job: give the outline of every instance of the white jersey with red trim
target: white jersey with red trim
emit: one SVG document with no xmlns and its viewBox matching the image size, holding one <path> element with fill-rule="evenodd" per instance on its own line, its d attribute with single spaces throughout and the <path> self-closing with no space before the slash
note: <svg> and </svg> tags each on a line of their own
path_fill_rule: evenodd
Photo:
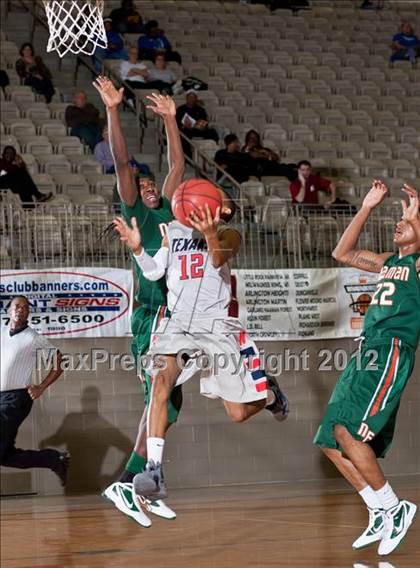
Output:
<svg viewBox="0 0 420 568">
<path fill-rule="evenodd" d="M 204 236 L 195 229 L 186 226 L 177 221 L 172 221 L 167 227 L 167 233 L 169 249 L 169 255 L 167 269 L 168 307 L 171 312 L 205 313 L 206 314 L 227 312 L 231 297 L 230 265 L 226 263 L 218 269 L 213 266 L 207 250 L 207 244 Z M 220 233 L 226 230 L 226 225 L 222 224 L 219 229 Z"/>
</svg>

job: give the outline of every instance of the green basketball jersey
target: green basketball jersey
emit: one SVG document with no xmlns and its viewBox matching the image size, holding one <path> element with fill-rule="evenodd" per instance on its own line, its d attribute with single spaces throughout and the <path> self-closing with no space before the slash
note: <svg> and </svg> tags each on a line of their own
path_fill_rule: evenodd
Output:
<svg viewBox="0 0 420 568">
<path fill-rule="evenodd" d="M 393 255 L 386 260 L 379 276 L 377 287 L 365 316 L 363 334 L 369 340 L 380 340 L 395 337 L 401 340 L 416 349 L 420 338 L 420 284 L 415 263 L 420 256 L 417 252 L 400 258 L 398 255 Z"/>
<path fill-rule="evenodd" d="M 159 228 L 159 224 L 172 222 L 173 218 L 170 201 L 166 197 L 162 197 L 159 207 L 155 208 L 148 208 L 142 201 L 140 197 L 137 197 L 136 201 L 132 207 L 122 203 L 121 212 L 125 220 L 129 223 L 132 217 L 136 218 L 141 233 L 142 241 L 142 245 L 148 254 L 153 255 L 161 248 L 162 236 Z M 133 258 L 133 265 L 139 286 L 136 296 L 136 301 L 143 305 L 148 305 L 152 309 L 156 309 L 161 305 L 166 305 L 167 290 L 165 276 L 157 281 L 150 281 L 144 278 L 143 274 L 136 261 Z"/>
</svg>

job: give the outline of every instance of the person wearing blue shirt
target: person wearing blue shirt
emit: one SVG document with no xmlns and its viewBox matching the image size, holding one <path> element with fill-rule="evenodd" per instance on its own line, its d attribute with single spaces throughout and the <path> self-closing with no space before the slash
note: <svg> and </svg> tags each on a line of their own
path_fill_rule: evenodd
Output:
<svg viewBox="0 0 420 568">
<path fill-rule="evenodd" d="M 420 41 L 414 33 L 413 27 L 407 22 L 403 22 L 401 25 L 401 31 L 393 36 L 391 48 L 392 48 L 393 52 L 390 58 L 391 63 L 398 60 L 409 60 L 414 65 L 416 62 L 416 58 L 419 57 L 420 51 Z"/>
<path fill-rule="evenodd" d="M 138 40 L 139 58 L 145 60 L 154 60 L 157 53 L 164 53 L 165 55 L 166 61 L 175 61 L 181 64 L 182 60 L 180 54 L 177 52 L 172 50 L 172 47 L 168 39 L 163 32 L 158 26 L 158 22 L 155 20 L 149 20 L 145 26 L 145 35 L 140 36 Z"/>
<path fill-rule="evenodd" d="M 128 59 L 128 53 L 124 46 L 124 41 L 120 34 L 113 30 L 113 22 L 109 17 L 103 20 L 108 42 L 107 48 L 102 48 L 98 47 L 95 51 L 93 58 L 94 65 L 97 72 L 102 72 L 102 59 L 114 59 L 119 60 L 124 59 Z"/>
</svg>

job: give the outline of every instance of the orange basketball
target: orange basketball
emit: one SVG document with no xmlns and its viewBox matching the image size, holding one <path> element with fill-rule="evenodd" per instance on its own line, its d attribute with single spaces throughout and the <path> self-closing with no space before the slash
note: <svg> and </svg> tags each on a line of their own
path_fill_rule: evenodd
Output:
<svg viewBox="0 0 420 568">
<path fill-rule="evenodd" d="M 175 217 L 179 222 L 187 226 L 190 226 L 189 216 L 191 212 L 195 212 L 200 217 L 199 207 L 204 208 L 207 203 L 214 218 L 217 208 L 222 206 L 222 198 L 221 191 L 215 185 L 208 181 L 203 179 L 189 179 L 181 184 L 175 191 L 172 198 L 172 210 Z"/>
</svg>

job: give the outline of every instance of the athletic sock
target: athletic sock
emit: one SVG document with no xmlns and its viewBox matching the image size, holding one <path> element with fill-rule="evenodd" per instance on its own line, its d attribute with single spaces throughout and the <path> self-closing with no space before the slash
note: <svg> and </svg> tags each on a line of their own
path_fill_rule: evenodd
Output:
<svg viewBox="0 0 420 568">
<path fill-rule="evenodd" d="M 274 393 L 271 389 L 268 389 L 267 392 L 267 396 L 265 408 L 267 408 L 275 403 L 276 399 L 276 397 Z"/>
<path fill-rule="evenodd" d="M 135 475 L 142 472 L 147 462 L 147 459 L 133 451 L 130 456 L 126 464 L 125 469 L 119 479 L 120 482 L 125 483 L 131 483 Z"/>
<path fill-rule="evenodd" d="M 163 450 L 165 441 L 163 438 L 153 437 L 147 437 L 147 449 L 148 461 L 152 461 L 156 464 L 157 463 L 162 463 L 163 454 Z"/>
<path fill-rule="evenodd" d="M 358 493 L 359 494 L 369 509 L 381 509 L 382 507 L 381 503 L 377 497 L 376 493 L 370 485 L 368 485 Z"/>
<path fill-rule="evenodd" d="M 381 505 L 381 509 L 388 510 L 397 505 L 398 505 L 399 501 L 398 497 L 397 497 L 392 488 L 387 481 L 384 486 L 378 490 L 374 491 Z"/>
</svg>

